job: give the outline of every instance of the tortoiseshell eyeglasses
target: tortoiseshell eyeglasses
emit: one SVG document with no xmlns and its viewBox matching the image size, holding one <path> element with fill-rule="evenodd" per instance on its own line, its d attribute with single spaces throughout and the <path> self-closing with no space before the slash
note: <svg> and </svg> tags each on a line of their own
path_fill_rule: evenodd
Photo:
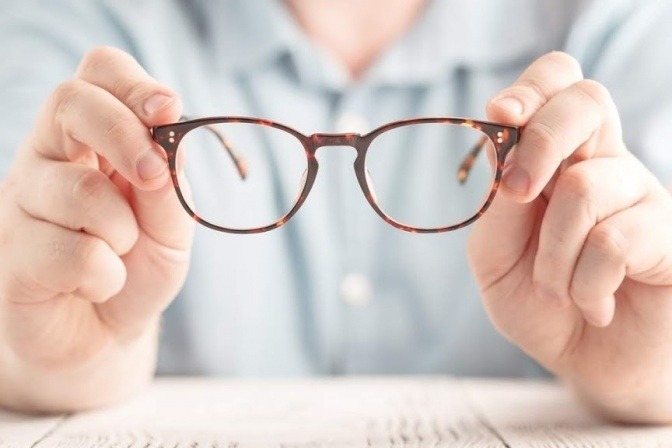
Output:
<svg viewBox="0 0 672 448">
<path fill-rule="evenodd" d="M 153 139 L 166 151 L 172 179 L 178 199 L 186 211 L 198 222 L 214 230 L 238 234 L 261 233 L 280 227 L 292 217 L 305 201 L 315 182 L 318 171 L 317 150 L 324 147 L 350 147 L 356 150 L 354 165 L 356 178 L 368 202 L 379 216 L 396 228 L 413 233 L 435 233 L 455 230 L 471 224 L 485 212 L 495 197 L 502 175 L 505 159 L 519 139 L 519 128 L 511 126 L 461 118 L 433 117 L 398 121 L 381 126 L 363 135 L 356 133 L 319 133 L 305 135 L 285 125 L 269 120 L 232 116 L 195 119 L 184 117 L 180 122 L 152 128 Z M 486 156 L 478 157 L 484 151 Z"/>
</svg>

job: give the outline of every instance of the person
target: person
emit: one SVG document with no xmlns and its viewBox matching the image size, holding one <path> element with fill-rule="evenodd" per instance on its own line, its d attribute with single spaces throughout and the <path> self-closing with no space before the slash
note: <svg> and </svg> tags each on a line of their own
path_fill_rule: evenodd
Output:
<svg viewBox="0 0 672 448">
<path fill-rule="evenodd" d="M 112 404 L 135 394 L 158 373 L 247 376 L 338 374 L 421 373 L 533 377 L 553 373 L 592 409 L 616 421 L 662 423 L 672 420 L 672 204 L 667 186 L 671 180 L 672 65 L 667 55 L 672 45 L 672 3 L 653 0 L 549 0 L 403 1 L 254 0 L 109 2 L 103 0 L 50 2 L 6 1 L 0 8 L 0 96 L 3 109 L 0 128 L 0 406 L 28 411 L 73 411 Z M 250 115 L 285 123 L 304 132 L 366 132 L 389 121 L 418 116 L 480 117 L 523 128 L 520 140 L 507 160 L 502 185 L 493 206 L 471 227 L 448 234 L 416 235 L 394 230 L 367 208 L 350 170 L 353 150 L 319 150 L 320 175 L 304 208 L 280 230 L 251 236 L 228 235 L 197 226 L 177 202 L 165 159 L 148 129 L 180 120 L 181 115 Z M 418 178 L 440 168 L 413 167 Z"/>
</svg>

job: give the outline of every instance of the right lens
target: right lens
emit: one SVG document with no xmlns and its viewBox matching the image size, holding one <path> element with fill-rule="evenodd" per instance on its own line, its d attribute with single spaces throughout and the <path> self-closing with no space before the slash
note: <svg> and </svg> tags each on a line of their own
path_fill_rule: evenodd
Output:
<svg viewBox="0 0 672 448">
<path fill-rule="evenodd" d="M 304 148 L 298 138 L 282 129 L 260 124 L 233 122 L 228 122 L 202 126 L 188 132 L 181 141 L 177 156 L 178 163 L 184 163 L 184 171 L 193 198 L 186 200 L 194 212 L 202 219 L 217 226 L 237 230 L 249 230 L 269 226 L 278 221 L 292 209 L 302 189 L 307 171 L 307 159 Z"/>
<path fill-rule="evenodd" d="M 369 188 L 373 191 L 379 208 L 393 220 L 406 226 L 421 229 L 438 229 L 461 224 L 475 215 L 482 208 L 492 189 L 495 173 L 496 150 L 487 135 L 471 127 L 437 122 L 419 124 L 409 124 L 390 129 L 374 138 L 367 151 L 366 160 Z"/>
</svg>

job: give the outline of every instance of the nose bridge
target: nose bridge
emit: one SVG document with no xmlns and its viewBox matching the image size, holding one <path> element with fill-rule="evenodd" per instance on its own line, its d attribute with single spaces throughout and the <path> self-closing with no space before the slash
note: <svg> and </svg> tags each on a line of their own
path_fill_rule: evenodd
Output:
<svg viewBox="0 0 672 448">
<path fill-rule="evenodd" d="M 316 149 L 325 146 L 348 146 L 356 148 L 362 135 L 355 133 L 317 133 L 310 136 L 314 148 Z"/>
</svg>

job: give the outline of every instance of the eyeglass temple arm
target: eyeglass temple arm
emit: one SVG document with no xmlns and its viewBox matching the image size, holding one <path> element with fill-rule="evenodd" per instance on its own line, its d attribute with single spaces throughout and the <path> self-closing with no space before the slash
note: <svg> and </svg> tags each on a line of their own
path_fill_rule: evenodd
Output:
<svg viewBox="0 0 672 448">
<path fill-rule="evenodd" d="M 488 140 L 488 136 L 482 136 L 476 144 L 472 148 L 467 155 L 463 160 L 459 167 L 457 175 L 460 184 L 464 184 L 468 179 L 469 174 L 478 156 L 483 149 Z"/>
<path fill-rule="evenodd" d="M 206 125 L 205 128 L 214 135 L 226 151 L 229 157 L 235 166 L 241 180 L 245 180 L 248 173 L 248 167 L 245 158 L 238 154 L 223 133 L 221 133 L 214 125 Z M 188 116 L 183 116 L 180 117 L 180 121 L 186 121 L 192 119 Z"/>
</svg>

